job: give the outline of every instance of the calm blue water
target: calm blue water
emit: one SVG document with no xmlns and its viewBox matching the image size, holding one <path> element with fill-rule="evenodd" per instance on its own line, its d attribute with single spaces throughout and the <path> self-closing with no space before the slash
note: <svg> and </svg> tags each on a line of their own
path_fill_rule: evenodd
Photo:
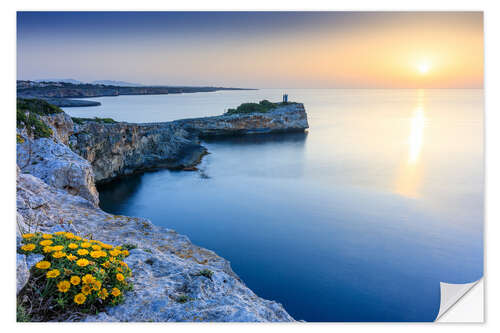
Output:
<svg viewBox="0 0 500 333">
<path fill-rule="evenodd" d="M 483 273 L 483 90 L 317 90 L 287 90 L 291 100 L 304 102 L 311 127 L 306 134 L 251 136 L 204 142 L 211 154 L 203 159 L 199 172 L 162 171 L 148 173 L 100 188 L 101 207 L 108 212 L 149 218 L 155 223 L 188 235 L 194 243 L 213 250 L 230 261 L 234 270 L 257 295 L 280 302 L 294 318 L 309 321 L 433 321 L 439 311 L 439 282 L 464 283 L 478 280 Z M 103 103 L 100 107 L 66 109 L 71 115 L 111 117 L 118 120 L 142 122 L 167 120 L 218 114 L 243 102 L 263 99 L 279 100 L 283 90 L 260 90 L 154 96 L 128 96 L 95 98 Z"/>
</svg>

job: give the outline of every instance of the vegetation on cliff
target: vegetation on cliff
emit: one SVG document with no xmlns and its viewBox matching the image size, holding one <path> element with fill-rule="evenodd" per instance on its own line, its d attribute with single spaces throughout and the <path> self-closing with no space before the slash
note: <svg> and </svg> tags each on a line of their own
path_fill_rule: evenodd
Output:
<svg viewBox="0 0 500 333">
<path fill-rule="evenodd" d="M 80 125 L 87 121 L 92 121 L 94 122 L 108 124 L 116 123 L 118 122 L 111 118 L 102 118 L 96 117 L 92 118 L 88 118 L 72 117 L 73 122 Z"/>
<path fill-rule="evenodd" d="M 48 125 L 40 119 L 40 116 L 45 116 L 64 112 L 60 108 L 40 99 L 26 99 L 18 98 L 17 101 L 16 124 L 18 129 L 26 128 L 28 135 L 33 135 L 35 138 L 48 137 L 52 136 L 52 131 Z"/>
<path fill-rule="evenodd" d="M 36 264 L 32 271 L 30 279 L 18 296 L 18 322 L 28 317 L 33 321 L 65 320 L 78 318 L 84 313 L 95 314 L 103 310 L 105 306 L 112 306 L 122 303 L 124 299 L 123 291 L 132 290 L 132 285 L 127 280 L 132 274 L 128 266 L 123 260 L 129 254 L 127 250 L 119 246 L 115 247 L 100 241 L 86 239 L 68 232 L 61 231 L 53 234 L 29 233 L 23 235 L 23 244 L 18 251 L 25 255 L 35 254 L 44 255 L 43 259 Z"/>
<path fill-rule="evenodd" d="M 258 103 L 244 103 L 239 106 L 235 109 L 231 108 L 227 110 L 226 114 L 235 114 L 256 113 L 265 113 L 281 106 L 291 104 L 296 104 L 292 102 L 274 103 L 267 100 L 263 100 Z"/>
</svg>

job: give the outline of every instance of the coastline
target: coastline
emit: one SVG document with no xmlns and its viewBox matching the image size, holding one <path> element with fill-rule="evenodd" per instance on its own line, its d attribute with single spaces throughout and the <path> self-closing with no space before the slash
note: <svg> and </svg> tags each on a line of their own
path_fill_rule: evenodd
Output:
<svg viewBox="0 0 500 333">
<path fill-rule="evenodd" d="M 105 181 L 154 168 L 178 168 L 191 170 L 208 151 L 200 144 L 199 137 L 205 132 L 217 135 L 234 135 L 258 133 L 265 127 L 269 133 L 285 131 L 287 126 L 294 132 L 301 126 L 308 128 L 304 106 L 298 109 L 279 110 L 268 114 L 252 114 L 210 117 L 156 124 L 102 123 L 87 121 L 77 125 L 65 112 L 37 116 L 50 128 L 51 135 L 47 138 L 37 138 L 25 128 L 17 128 L 17 242 L 19 247 L 22 233 L 38 231 L 50 233 L 63 230 L 92 237 L 116 245 L 127 243 L 134 246 L 126 260 L 133 273 L 134 290 L 128 293 L 124 304 L 107 309 L 97 315 L 78 318 L 88 321 L 294 321 L 281 304 L 263 299 L 254 294 L 232 270 L 229 262 L 211 251 L 192 244 L 187 237 L 157 226 L 147 219 L 114 215 L 103 212 L 98 206 L 98 195 L 95 184 L 101 168 L 118 166 Z M 30 277 L 29 271 L 35 261 L 29 256 L 17 254 L 17 293 L 22 296 L 24 286 Z M 292 119 L 295 111 L 302 123 L 277 121 L 285 114 Z M 120 154 L 126 164 L 101 163 Z M 205 268 L 213 273 L 210 279 L 198 275 Z M 103 148 L 96 152 L 95 147 Z M 137 156 L 144 157 L 136 161 Z"/>
</svg>

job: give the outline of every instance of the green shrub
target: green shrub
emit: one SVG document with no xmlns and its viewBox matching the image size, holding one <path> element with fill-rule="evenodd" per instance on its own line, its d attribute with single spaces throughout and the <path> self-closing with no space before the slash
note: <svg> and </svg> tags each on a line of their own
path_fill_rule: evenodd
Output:
<svg viewBox="0 0 500 333">
<path fill-rule="evenodd" d="M 114 119 L 110 118 L 100 118 L 96 117 L 92 118 L 86 118 L 72 117 L 73 122 L 80 125 L 87 121 L 91 121 L 101 123 L 110 124 L 117 123 Z"/>
<path fill-rule="evenodd" d="M 239 106 L 235 109 L 228 109 L 227 114 L 231 114 L 252 113 L 265 113 L 277 107 L 276 103 L 269 102 L 268 100 L 263 100 L 258 103 L 244 103 Z"/>
<path fill-rule="evenodd" d="M 17 114 L 16 122 L 17 128 L 26 128 L 28 134 L 32 135 L 36 138 L 49 137 L 53 134 L 52 130 L 46 123 L 41 120 L 37 114 L 27 110 L 17 108 Z"/>
<path fill-rule="evenodd" d="M 179 303 L 186 303 L 186 302 L 194 300 L 195 299 L 186 295 L 182 295 L 180 296 L 175 300 Z"/>
<path fill-rule="evenodd" d="M 17 109 L 20 110 L 29 111 L 30 113 L 34 113 L 42 116 L 47 115 L 61 113 L 64 111 L 56 106 L 51 104 L 44 100 L 40 99 L 31 99 L 17 98 Z"/>
<path fill-rule="evenodd" d="M 122 303 L 124 299 L 123 291 L 132 290 L 132 284 L 126 280 L 131 276 L 131 271 L 123 260 L 129 254 L 128 250 L 106 244 L 100 241 L 85 239 L 68 232 L 57 232 L 53 234 L 46 234 L 36 233 L 23 235 L 23 244 L 19 250 L 22 253 L 28 255 L 34 253 L 44 255 L 43 260 L 39 261 L 32 270 L 29 282 L 22 292 L 28 297 L 32 313 L 28 314 L 36 321 L 60 320 L 67 316 L 77 313 L 97 313 L 107 306 L 112 306 Z M 22 301 L 25 297 L 20 297 Z"/>
<path fill-rule="evenodd" d="M 196 276 L 203 276 L 211 280 L 214 273 L 210 270 L 208 269 L 204 269 L 199 272 L 193 275 Z"/>
<path fill-rule="evenodd" d="M 16 321 L 19 322 L 30 322 L 31 320 L 31 319 L 25 308 L 18 302 L 17 304 L 16 311 Z"/>
</svg>

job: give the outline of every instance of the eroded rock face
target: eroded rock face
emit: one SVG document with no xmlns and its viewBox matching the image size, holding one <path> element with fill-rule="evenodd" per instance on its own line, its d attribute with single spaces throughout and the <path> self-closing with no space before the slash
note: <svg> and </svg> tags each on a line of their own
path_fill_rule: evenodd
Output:
<svg viewBox="0 0 500 333">
<path fill-rule="evenodd" d="M 94 171 L 96 181 L 101 182 L 142 171 L 160 168 L 182 168 L 191 166 L 198 163 L 201 157 L 206 153 L 206 149 L 199 144 L 196 138 L 185 130 L 170 123 L 148 124 L 135 124 L 125 123 L 105 124 L 94 122 L 87 122 L 83 124 L 75 126 L 75 132 L 70 139 L 69 143 L 72 149 L 91 163 Z"/>
<path fill-rule="evenodd" d="M 173 122 L 187 130 L 196 132 L 199 136 L 204 137 L 231 135 L 286 132 L 303 131 L 309 127 L 305 110 L 303 104 L 297 103 L 279 107 L 266 113 L 235 114 L 210 117 L 178 120 Z"/>
<path fill-rule="evenodd" d="M 62 113 L 53 114 L 42 117 L 43 121 L 51 128 L 53 132 L 53 136 L 52 136 L 55 140 L 64 144 L 68 144 L 69 136 L 73 133 L 73 129 L 74 125 L 72 120 L 70 116 L 64 112 Z"/>
<path fill-rule="evenodd" d="M 89 162 L 76 154 L 67 146 L 50 138 L 32 139 L 26 136 L 22 136 L 22 142 L 17 142 L 17 165 L 23 173 L 29 173 L 41 179 L 48 184 L 64 190 L 73 195 L 77 195 L 87 199 L 94 205 L 97 206 L 99 201 L 98 193 L 95 187 L 92 167 Z"/>
<path fill-rule="evenodd" d="M 53 232 L 63 230 L 75 233 L 116 245 L 128 243 L 137 246 L 125 260 L 133 272 L 132 282 L 135 290 L 125 293 L 125 303 L 108 309 L 104 312 L 94 316 L 87 317 L 85 321 L 293 321 L 292 317 L 278 303 L 260 298 L 248 289 L 231 269 L 228 261 L 218 256 L 212 251 L 193 245 L 186 236 L 179 235 L 175 231 L 158 227 L 145 219 L 108 214 L 93 206 L 86 200 L 78 196 L 73 196 L 42 181 L 38 178 L 28 174 L 17 174 L 17 211 L 29 231 Z M 24 261 L 26 256 L 18 256 L 18 279 L 26 279 L 26 272 L 30 265 Z M 202 269 L 210 269 L 213 273 L 212 279 L 197 275 Z M 183 303 L 178 300 L 183 299 L 188 301 Z"/>
<path fill-rule="evenodd" d="M 307 115 L 302 104 L 289 104 L 264 113 L 239 114 L 179 120 L 171 122 L 143 124 L 125 123 L 108 124 L 89 121 L 75 127 L 74 133 L 69 140 L 69 144 L 72 149 L 91 163 L 97 182 L 103 182 L 142 171 L 163 168 L 171 168 L 176 169 L 191 168 L 199 162 L 206 150 L 199 142 L 199 137 L 204 137 L 224 135 L 233 135 L 303 131 L 308 128 Z"/>
</svg>

